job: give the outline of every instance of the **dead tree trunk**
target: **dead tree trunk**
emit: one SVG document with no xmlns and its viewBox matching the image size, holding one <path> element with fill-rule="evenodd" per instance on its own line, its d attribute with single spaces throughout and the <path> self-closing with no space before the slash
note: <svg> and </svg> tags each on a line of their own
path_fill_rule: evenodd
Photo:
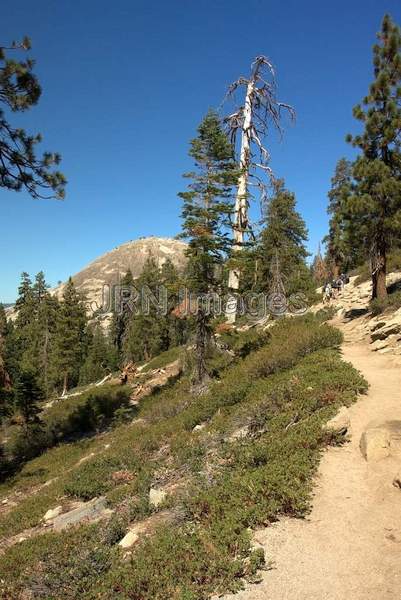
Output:
<svg viewBox="0 0 401 600">
<path fill-rule="evenodd" d="M 67 394 L 68 388 L 68 373 L 64 373 L 63 382 L 63 387 L 62 396 L 64 396 Z"/>
<path fill-rule="evenodd" d="M 248 82 L 244 110 L 244 119 L 241 139 L 240 162 L 240 169 L 241 173 L 239 178 L 234 211 L 233 235 L 234 241 L 232 252 L 238 252 L 243 248 L 245 232 L 248 228 L 248 187 L 250 156 L 251 153 L 250 148 L 252 117 L 252 96 L 254 92 L 255 82 L 253 78 Z M 237 311 L 237 299 L 235 295 L 238 292 L 240 283 L 240 270 L 235 266 L 229 270 L 228 287 L 232 294 L 230 301 L 231 310 L 226 314 L 228 322 L 235 322 Z"/>
<path fill-rule="evenodd" d="M 244 105 L 239 108 L 226 119 L 234 145 L 239 131 L 240 133 L 240 168 L 234 213 L 232 265 L 229 272 L 228 284 L 229 290 L 229 298 L 227 304 L 226 317 L 229 322 L 235 322 L 236 318 L 238 302 L 237 296 L 240 285 L 240 270 L 235 258 L 246 243 L 245 237 L 250 231 L 248 210 L 249 202 L 249 186 L 256 186 L 260 191 L 262 205 L 266 197 L 267 184 L 264 180 L 265 175 L 271 178 L 272 173 L 269 165 L 270 155 L 264 144 L 270 124 L 280 131 L 281 108 L 287 109 L 293 118 L 294 112 L 291 106 L 277 101 L 273 66 L 265 56 L 258 56 L 253 63 L 250 78 L 241 77 L 229 87 L 228 96 L 233 96 L 236 90 L 242 87 L 246 88 Z"/>
<path fill-rule="evenodd" d="M 384 244 L 380 244 L 375 251 L 372 257 L 372 299 L 386 300 L 388 296 L 386 282 L 386 270 L 387 272 L 386 263 L 386 250 Z"/>
</svg>

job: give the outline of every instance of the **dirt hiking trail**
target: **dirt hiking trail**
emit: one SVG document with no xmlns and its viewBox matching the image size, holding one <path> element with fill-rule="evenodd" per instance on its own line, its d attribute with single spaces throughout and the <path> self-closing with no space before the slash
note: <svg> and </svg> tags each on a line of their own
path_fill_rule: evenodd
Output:
<svg viewBox="0 0 401 600">
<path fill-rule="evenodd" d="M 370 385 L 368 396 L 363 396 L 349 410 L 351 422 L 351 442 L 339 448 L 330 448 L 323 453 L 315 489 L 312 513 L 304 520 L 286 518 L 267 528 L 256 532 L 254 540 L 263 546 L 271 568 L 263 574 L 263 582 L 249 586 L 239 594 L 224 596 L 225 600 L 401 600 L 401 490 L 392 484 L 396 473 L 401 471 L 401 454 L 390 456 L 376 462 L 367 462 L 361 453 L 359 446 L 360 439 L 367 426 L 389 420 L 401 420 L 401 358 L 372 352 L 367 343 L 362 343 L 348 328 L 336 323 L 346 333 L 342 356 L 364 374 Z"/>
</svg>

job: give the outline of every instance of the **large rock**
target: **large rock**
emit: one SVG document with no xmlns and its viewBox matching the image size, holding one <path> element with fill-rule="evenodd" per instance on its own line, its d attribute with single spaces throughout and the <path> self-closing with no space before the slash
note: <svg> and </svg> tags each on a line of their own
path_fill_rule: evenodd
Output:
<svg viewBox="0 0 401 600">
<path fill-rule="evenodd" d="M 389 433 L 390 443 L 390 451 L 392 456 L 401 456 L 401 420 L 392 420 L 385 423 L 387 429 Z"/>
<path fill-rule="evenodd" d="M 138 530 L 134 529 L 133 529 L 129 531 L 119 543 L 119 546 L 124 549 L 127 549 L 132 547 L 140 538 L 140 534 Z"/>
<path fill-rule="evenodd" d="M 374 320 L 374 324 L 369 327 L 371 331 L 372 332 L 376 331 L 379 329 L 380 329 L 386 325 L 386 323 L 387 322 L 383 321 L 376 322 L 376 320 Z"/>
<path fill-rule="evenodd" d="M 45 514 L 43 518 L 43 521 L 47 522 L 52 520 L 59 516 L 62 512 L 62 506 L 58 506 L 53 509 L 48 510 Z"/>
<path fill-rule="evenodd" d="M 108 515 L 113 511 L 108 511 L 106 508 L 106 497 L 98 497 L 100 498 L 95 498 L 68 512 L 60 515 L 55 518 L 53 522 L 54 528 L 56 531 L 60 531 L 66 528 L 77 524 L 83 521 L 93 521 Z"/>
<path fill-rule="evenodd" d="M 377 426 L 367 429 L 362 435 L 360 442 L 360 449 L 365 459 L 369 462 L 375 462 L 384 459 L 390 455 L 390 438 L 389 433 L 386 427 Z"/>
<path fill-rule="evenodd" d="M 249 427 L 246 425 L 236 430 L 229 435 L 228 440 L 230 442 L 234 442 L 240 440 L 246 439 L 249 435 Z"/>
<path fill-rule="evenodd" d="M 192 431 L 195 432 L 199 432 L 205 429 L 207 424 L 206 423 L 202 423 L 195 426 Z"/>
<path fill-rule="evenodd" d="M 163 503 L 167 496 L 167 492 L 165 490 L 161 489 L 151 488 L 149 492 L 149 505 L 154 508 L 158 507 Z"/>
<path fill-rule="evenodd" d="M 350 427 L 350 419 L 349 412 L 347 407 L 343 406 L 333 418 L 328 421 L 324 428 L 328 431 L 333 431 L 333 432 L 345 435 L 348 431 Z"/>
<path fill-rule="evenodd" d="M 371 333 L 371 339 L 374 343 L 376 340 L 383 340 L 387 338 L 391 335 L 393 335 L 401 333 L 401 324 L 397 319 L 392 321 L 388 322 L 382 327 Z"/>
<path fill-rule="evenodd" d="M 158 527 L 171 523 L 176 519 L 176 514 L 172 511 L 165 510 L 153 515 L 143 521 L 138 522 L 134 524 L 124 537 L 118 544 L 122 549 L 129 549 L 147 536 L 152 534 Z"/>
<path fill-rule="evenodd" d="M 388 339 L 379 339 L 371 343 L 371 350 L 375 351 L 379 351 L 383 349 L 388 347 L 389 341 Z"/>
<path fill-rule="evenodd" d="M 363 456 L 369 461 L 375 461 L 380 460 L 389 456 L 401 457 L 401 420 L 390 420 L 379 423 L 375 422 L 369 426 L 361 437 L 360 446 Z"/>
</svg>

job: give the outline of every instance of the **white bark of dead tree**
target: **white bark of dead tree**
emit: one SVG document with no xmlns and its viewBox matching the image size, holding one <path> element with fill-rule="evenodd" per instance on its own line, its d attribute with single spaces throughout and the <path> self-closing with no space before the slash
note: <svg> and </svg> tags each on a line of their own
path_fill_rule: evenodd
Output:
<svg viewBox="0 0 401 600">
<path fill-rule="evenodd" d="M 272 122 L 275 128 L 280 131 L 281 108 L 288 110 L 292 119 L 295 114 L 291 106 L 280 102 L 276 99 L 275 91 L 274 70 L 270 61 L 264 56 L 258 56 L 252 65 L 251 75 L 249 79 L 240 78 L 229 87 L 228 96 L 232 96 L 239 87 L 246 86 L 246 92 L 244 105 L 226 119 L 234 145 L 237 133 L 241 131 L 240 156 L 240 170 L 234 211 L 233 234 L 233 256 L 244 247 L 246 235 L 250 233 L 249 218 L 249 185 L 256 186 L 260 191 L 262 204 L 266 197 L 267 184 L 263 179 L 263 174 L 272 177 L 272 172 L 269 166 L 270 155 L 263 143 L 268 131 L 268 126 Z M 228 322 L 234 323 L 237 315 L 238 299 L 237 295 L 240 285 L 240 270 L 235 265 L 230 268 L 228 280 L 229 294 L 226 310 L 226 318 Z M 252 146 L 256 149 L 260 160 L 254 160 Z M 262 178 L 257 174 L 257 170 L 262 170 Z M 270 82 L 266 78 L 270 77 Z"/>
<path fill-rule="evenodd" d="M 250 150 L 250 130 L 252 123 L 252 103 L 251 99 L 254 92 L 255 81 L 252 79 L 248 82 L 244 108 L 244 113 L 243 132 L 241 138 L 240 163 L 240 169 L 241 173 L 239 178 L 234 211 L 233 236 L 234 239 L 233 252 L 238 252 L 243 248 L 245 232 L 248 226 L 248 184 L 249 172 Z M 239 269 L 231 268 L 229 272 L 228 285 L 230 292 L 234 292 L 230 296 L 226 316 L 228 322 L 235 322 L 237 311 L 237 298 L 234 294 L 239 291 L 240 277 Z"/>
</svg>

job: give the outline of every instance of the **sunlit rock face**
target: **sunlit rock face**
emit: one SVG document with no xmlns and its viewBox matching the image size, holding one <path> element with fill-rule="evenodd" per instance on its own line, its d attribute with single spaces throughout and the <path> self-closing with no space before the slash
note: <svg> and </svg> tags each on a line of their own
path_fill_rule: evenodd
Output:
<svg viewBox="0 0 401 600">
<path fill-rule="evenodd" d="M 186 264 L 185 250 L 187 246 L 184 242 L 170 238 L 147 237 L 125 243 L 106 253 L 98 258 L 72 277 L 74 283 L 79 291 L 84 294 L 89 310 L 92 314 L 102 307 L 105 300 L 107 306 L 107 290 L 120 283 L 127 271 L 131 270 L 133 277 L 138 278 L 148 257 L 153 257 L 157 264 L 161 267 L 169 258 L 180 272 Z M 61 298 L 65 286 L 65 282 L 53 290 L 56 296 Z"/>
</svg>

